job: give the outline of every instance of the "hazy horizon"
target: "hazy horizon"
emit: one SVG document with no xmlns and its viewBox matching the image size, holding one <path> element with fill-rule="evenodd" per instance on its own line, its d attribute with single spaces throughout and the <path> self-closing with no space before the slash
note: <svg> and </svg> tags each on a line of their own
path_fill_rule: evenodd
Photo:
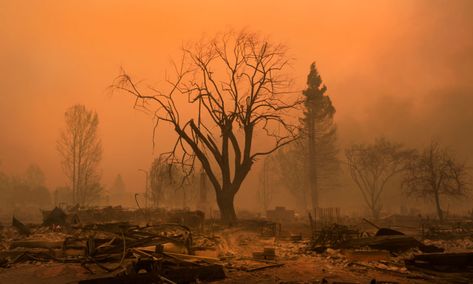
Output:
<svg viewBox="0 0 473 284">
<path fill-rule="evenodd" d="M 453 149 L 461 159 L 472 159 L 473 87 L 473 1 L 446 1 L 318 1 L 201 1 L 197 2 L 169 1 L 4 1 L 0 5 L 0 172 L 18 175 L 25 171 L 29 164 L 36 164 L 45 172 L 47 185 L 51 190 L 66 183 L 56 148 L 56 141 L 64 124 L 64 113 L 69 106 L 79 103 L 98 112 L 100 122 L 99 130 L 104 150 L 101 166 L 104 184 L 110 186 L 117 174 L 121 174 L 129 192 L 143 191 L 145 179 L 139 168 L 148 169 L 155 155 L 167 149 L 171 142 L 171 128 L 160 127 L 160 139 L 154 150 L 152 146 L 152 122 L 149 116 L 133 109 L 133 98 L 120 94 L 111 95 L 108 88 L 122 67 L 139 79 L 156 86 L 163 84 L 171 59 L 178 59 L 180 46 L 184 43 L 230 29 L 248 29 L 287 45 L 294 61 L 289 71 L 295 80 L 293 90 L 303 90 L 311 62 L 315 61 L 337 111 L 335 116 L 341 150 L 351 142 L 371 141 L 382 135 L 411 147 L 420 147 L 434 138 Z M 257 186 L 258 179 L 256 170 L 251 173 L 237 197 L 244 208 L 254 206 L 252 187 Z M 351 195 L 359 197 L 357 190 L 351 190 Z"/>
</svg>

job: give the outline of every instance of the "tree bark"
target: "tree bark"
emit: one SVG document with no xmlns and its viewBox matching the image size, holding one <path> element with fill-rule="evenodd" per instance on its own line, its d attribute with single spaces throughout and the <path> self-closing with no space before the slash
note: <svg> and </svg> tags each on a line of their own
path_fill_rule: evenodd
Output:
<svg viewBox="0 0 473 284">
<path fill-rule="evenodd" d="M 221 219 L 225 224 L 230 225 L 234 224 L 235 223 L 237 219 L 234 207 L 234 198 L 235 194 L 230 190 L 224 190 L 226 189 L 217 192 L 217 203 L 220 211 Z"/>
</svg>

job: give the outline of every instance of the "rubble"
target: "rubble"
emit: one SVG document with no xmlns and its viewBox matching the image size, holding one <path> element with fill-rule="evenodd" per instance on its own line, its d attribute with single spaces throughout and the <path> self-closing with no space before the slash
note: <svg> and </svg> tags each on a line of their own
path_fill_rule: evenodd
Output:
<svg viewBox="0 0 473 284">
<path fill-rule="evenodd" d="M 441 253 L 419 254 L 415 255 L 411 258 L 406 260 L 406 264 L 409 266 L 414 266 L 426 269 L 441 271 L 457 272 L 460 271 L 469 271 L 473 272 L 473 252 L 464 252 L 460 253 Z"/>
<path fill-rule="evenodd" d="M 273 260 L 276 258 L 275 249 L 271 247 L 265 247 L 263 251 L 261 252 L 253 252 L 253 258 L 259 260 Z"/>
<path fill-rule="evenodd" d="M 178 223 L 165 223 L 166 217 L 157 222 L 139 225 L 125 219 L 113 222 L 97 222 L 77 223 L 84 220 L 81 216 L 74 220 L 71 216 L 79 216 L 78 211 L 69 212 L 56 208 L 46 214 L 42 225 L 24 225 L 18 219 L 15 226 L 5 227 L 0 231 L 0 269 L 10 270 L 19 265 L 48 265 L 55 262 L 64 265 L 79 265 L 88 279 L 79 279 L 81 283 L 180 283 L 220 281 L 226 282 L 225 278 L 233 279 L 250 277 L 254 283 L 277 273 L 279 282 L 291 281 L 296 271 L 310 271 L 307 276 L 298 275 L 297 279 L 312 282 L 323 281 L 369 283 L 368 278 L 403 283 L 408 279 L 415 279 L 415 283 L 430 283 L 435 279 L 446 279 L 447 283 L 453 279 L 464 279 L 473 266 L 473 239 L 467 238 L 425 240 L 421 241 L 400 231 L 385 227 L 375 227 L 376 231 L 368 234 L 355 225 L 328 224 L 312 231 L 309 225 L 299 226 L 258 219 L 244 220 L 230 228 L 219 225 L 215 220 L 211 222 L 202 221 L 192 213 L 166 213 L 161 216 L 195 216 L 175 219 Z M 29 229 L 29 235 L 24 231 L 19 223 Z M 181 223 L 193 223 L 191 227 Z"/>
<path fill-rule="evenodd" d="M 44 215 L 43 224 L 44 226 L 48 226 L 57 225 L 64 226 L 66 225 L 66 221 L 67 215 L 63 210 L 57 207 L 55 207 L 51 212 L 43 211 L 43 217 Z"/>
<path fill-rule="evenodd" d="M 198 281 L 213 281 L 225 278 L 225 274 L 222 265 L 184 261 L 174 257 L 159 257 L 155 256 L 151 253 L 146 253 L 136 250 L 135 252 L 144 257 L 140 258 L 135 262 L 128 264 L 124 271 L 112 277 L 104 277 L 80 281 L 79 284 L 110 283 L 188 283 Z"/>
<path fill-rule="evenodd" d="M 153 265 L 160 268 L 160 275 L 165 274 L 179 281 L 175 283 L 184 283 L 180 280 L 183 276 L 182 269 L 187 269 L 185 275 L 193 275 L 201 279 L 211 279 L 203 274 L 218 275 L 217 269 L 222 276 L 223 270 L 213 265 L 211 266 L 183 260 L 184 255 L 176 254 L 167 254 L 167 251 L 174 251 L 187 254 L 193 254 L 192 231 L 187 227 L 180 224 L 170 224 L 164 223 L 156 225 L 140 227 L 126 222 L 82 225 L 78 228 L 67 222 L 67 214 L 61 209 L 57 207 L 51 211 L 46 213 L 42 226 L 30 229 L 13 217 L 12 226 L 17 229 L 17 234 L 12 234 L 4 243 L 9 243 L 0 253 L 1 266 L 5 267 L 24 262 L 32 262 L 37 263 L 53 261 L 65 263 L 79 263 L 86 269 L 90 271 L 90 265 L 95 266 L 107 272 L 111 272 L 123 269 L 128 262 L 141 263 L 150 258 L 154 261 Z M 58 225 L 62 228 L 63 232 L 57 232 Z M 131 273 L 125 275 L 131 278 Z M 155 270 L 151 271 L 156 274 Z"/>
<path fill-rule="evenodd" d="M 328 247 L 336 247 L 346 241 L 358 238 L 360 236 L 360 232 L 356 229 L 350 228 L 347 226 L 336 224 L 334 224 L 323 228 L 319 231 L 314 231 L 312 236 L 313 242 L 312 241 L 313 250 L 322 252 Z"/>
<path fill-rule="evenodd" d="M 466 220 L 462 221 L 458 221 L 439 223 L 433 223 L 428 221 L 422 222 L 422 237 L 426 239 L 435 240 L 449 240 L 469 238 L 473 238 L 473 222 L 470 220 Z"/>
<path fill-rule="evenodd" d="M 14 217 L 12 217 L 12 226 L 16 228 L 20 234 L 25 235 L 27 236 L 31 234 L 31 232 L 29 228 L 17 219 Z"/>
<path fill-rule="evenodd" d="M 397 253 L 409 250 L 409 249 L 418 248 L 424 252 L 442 252 L 444 249 L 431 245 L 426 245 L 415 239 L 415 238 L 403 235 L 387 235 L 385 236 L 380 236 L 368 237 L 353 239 L 348 240 L 340 243 L 337 247 L 342 248 L 351 248 L 353 249 L 367 247 L 374 249 L 382 250 L 386 250 L 392 253 Z"/>
</svg>

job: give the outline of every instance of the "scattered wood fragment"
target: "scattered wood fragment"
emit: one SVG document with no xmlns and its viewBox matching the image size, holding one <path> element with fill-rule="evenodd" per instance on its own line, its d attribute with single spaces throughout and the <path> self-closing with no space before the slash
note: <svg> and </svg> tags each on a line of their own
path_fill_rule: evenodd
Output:
<svg viewBox="0 0 473 284">
<path fill-rule="evenodd" d="M 271 263 L 273 264 L 269 264 L 257 267 L 245 269 L 245 271 L 250 272 L 252 272 L 268 268 L 280 267 L 284 265 L 283 263 Z"/>
<path fill-rule="evenodd" d="M 211 257 L 203 256 L 191 255 L 175 253 L 165 252 L 163 254 L 180 258 L 191 259 L 196 259 L 212 261 L 219 262 L 220 260 L 221 259 Z"/>
</svg>

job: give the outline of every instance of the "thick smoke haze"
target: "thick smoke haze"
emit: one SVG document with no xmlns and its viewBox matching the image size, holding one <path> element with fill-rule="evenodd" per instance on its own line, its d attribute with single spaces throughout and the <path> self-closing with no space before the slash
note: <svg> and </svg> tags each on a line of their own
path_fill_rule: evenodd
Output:
<svg viewBox="0 0 473 284">
<path fill-rule="evenodd" d="M 303 90 L 310 63 L 315 60 L 337 111 L 336 116 L 341 150 L 352 142 L 369 142 L 382 135 L 412 147 L 421 147 L 434 138 L 451 147 L 461 158 L 473 160 L 473 111 L 473 1 L 466 0 L 340 1 L 103 1 L 12 1 L 0 0 L 0 171 L 10 174 L 20 174 L 32 163 L 38 164 L 45 172 L 47 185 L 51 189 L 65 184 L 56 147 L 59 131 L 64 125 L 64 111 L 77 102 L 97 111 L 104 151 L 102 164 L 103 182 L 110 186 L 117 174 L 121 174 L 129 191 L 143 191 L 145 179 L 139 168 L 148 168 L 155 155 L 167 149 L 171 142 L 171 128 L 161 128 L 158 134 L 159 140 L 154 150 L 152 146 L 152 122 L 150 117 L 133 109 L 133 98 L 122 95 L 111 95 L 107 88 L 122 67 L 138 78 L 154 85 L 163 84 L 171 59 L 176 58 L 183 43 L 232 28 L 257 31 L 287 45 L 293 61 L 290 75 L 295 79 L 294 89 Z M 254 192 L 248 189 L 259 185 L 256 169 L 245 183 L 237 198 L 242 207 L 256 207 Z M 354 186 L 349 183 L 345 186 L 350 195 L 360 198 Z"/>
</svg>

